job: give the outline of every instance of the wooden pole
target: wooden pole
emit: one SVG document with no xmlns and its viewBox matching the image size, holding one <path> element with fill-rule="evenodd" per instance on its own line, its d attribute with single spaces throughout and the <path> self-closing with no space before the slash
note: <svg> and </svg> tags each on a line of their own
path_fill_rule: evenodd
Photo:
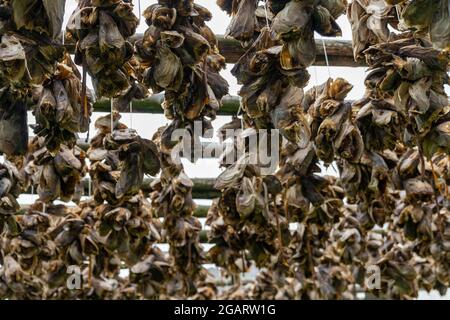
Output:
<svg viewBox="0 0 450 320">
<path fill-rule="evenodd" d="M 335 66 L 356 67 L 367 66 L 364 60 L 355 61 L 353 55 L 352 42 L 347 40 L 325 39 L 325 44 L 330 66 Z M 220 52 L 225 58 L 227 63 L 232 64 L 236 63 L 243 54 L 245 50 L 237 40 L 226 38 L 222 35 L 216 35 Z M 316 42 L 316 48 L 317 56 L 314 65 L 319 66 L 326 66 L 326 61 L 322 41 L 323 40 L 319 39 Z M 142 38 L 143 34 L 137 34 L 129 38 L 129 42 L 133 43 Z M 65 45 L 69 52 L 73 53 L 75 47 L 73 43 L 66 43 Z"/>
<path fill-rule="evenodd" d="M 206 218 L 210 206 L 198 205 L 194 212 L 194 216 L 198 218 Z M 22 205 L 21 208 L 23 210 L 29 210 L 31 207 L 31 205 L 27 205 Z M 158 217 L 163 217 L 163 214 L 159 213 L 158 212 Z M 51 207 L 47 209 L 49 210 L 47 211 L 51 211 Z M 25 195 L 31 196 L 31 194 L 27 194 Z"/>
<path fill-rule="evenodd" d="M 329 39 L 324 40 L 330 66 L 360 67 L 367 66 L 364 60 L 355 61 L 353 56 L 352 41 Z M 221 35 L 217 35 L 220 53 L 225 57 L 227 63 L 236 63 L 241 56 L 245 53 L 245 49 L 241 46 L 239 42 L 233 39 L 228 39 Z M 316 39 L 316 50 L 317 54 L 314 66 L 327 66 L 322 42 L 322 39 Z"/>
<path fill-rule="evenodd" d="M 220 196 L 220 192 L 214 188 L 215 180 L 217 179 L 211 178 L 193 178 L 194 186 L 192 191 L 192 195 L 194 199 L 212 199 L 216 198 Z M 150 191 L 150 184 L 155 180 L 152 178 L 145 178 L 141 189 L 146 193 Z M 90 178 L 86 178 L 82 180 L 84 189 L 84 196 L 89 196 L 89 184 Z M 31 194 L 31 188 L 25 193 Z"/>
<path fill-rule="evenodd" d="M 135 100 L 132 102 L 133 106 L 133 113 L 141 113 L 162 114 L 163 112 L 161 105 L 164 99 L 164 94 L 156 94 L 148 98 L 140 100 Z M 239 97 L 233 96 L 225 96 L 222 100 L 222 105 L 218 112 L 218 115 L 232 115 L 236 114 L 239 107 L 240 102 Z M 110 112 L 110 100 L 106 99 L 102 99 L 94 102 L 94 112 Z M 128 113 L 130 110 L 126 110 L 120 113 Z"/>
<path fill-rule="evenodd" d="M 205 152 L 202 158 L 203 159 L 214 159 L 219 158 L 221 152 L 217 152 L 214 150 L 221 150 L 222 152 L 221 144 L 218 142 L 202 142 L 202 149 L 205 150 L 213 150 L 210 154 Z M 76 145 L 84 151 L 86 152 L 89 148 L 89 143 L 88 141 L 87 143 L 85 139 L 78 139 Z M 32 138 L 33 137 L 28 138 L 31 140 Z"/>
<path fill-rule="evenodd" d="M 140 100 L 133 100 L 133 112 L 136 113 L 163 114 L 163 110 L 161 104 L 164 98 L 163 94 L 157 94 L 148 98 Z M 217 113 L 218 115 L 223 116 L 227 116 L 236 115 L 239 109 L 240 101 L 240 97 L 228 95 L 228 96 L 223 97 L 221 106 Z M 95 102 L 94 107 L 94 112 L 110 112 L 110 101 L 106 99 L 102 99 Z M 121 112 L 122 113 L 128 113 L 129 109 Z M 348 102 L 352 103 L 354 102 L 349 100 Z"/>
</svg>

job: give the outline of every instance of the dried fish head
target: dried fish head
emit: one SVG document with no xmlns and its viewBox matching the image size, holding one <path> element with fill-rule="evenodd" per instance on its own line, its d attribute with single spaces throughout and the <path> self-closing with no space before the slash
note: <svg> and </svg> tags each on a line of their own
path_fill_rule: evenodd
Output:
<svg viewBox="0 0 450 320">
<path fill-rule="evenodd" d="M 232 19 L 228 27 L 225 35 L 244 42 L 250 40 L 254 34 L 256 21 L 255 16 L 255 12 L 257 8 L 257 2 L 250 0 L 243 0 L 238 2 L 235 10 L 233 7 L 233 12 L 228 12 L 232 14 Z M 220 3 L 219 2 L 219 6 L 224 7 L 228 11 L 224 4 Z"/>
<path fill-rule="evenodd" d="M 64 15 L 64 11 L 66 0 L 60 0 L 53 1 L 45 0 L 41 1 L 29 0 L 22 1 L 12 1 L 13 20 L 18 30 L 24 29 L 46 35 L 52 38 L 55 38 L 59 36 L 62 27 Z"/>
<path fill-rule="evenodd" d="M 296 1 L 289 1 L 286 5 L 274 18 L 272 25 L 272 29 L 278 36 L 284 40 L 287 40 L 308 35 L 312 28 L 312 22 L 311 18 L 313 14 L 314 10 L 313 4 L 309 1 L 304 2 Z"/>
<path fill-rule="evenodd" d="M 8 156 L 21 155 L 27 152 L 28 146 L 27 108 L 28 105 L 26 101 L 14 96 L 8 87 L 0 89 L 0 151 Z"/>
</svg>

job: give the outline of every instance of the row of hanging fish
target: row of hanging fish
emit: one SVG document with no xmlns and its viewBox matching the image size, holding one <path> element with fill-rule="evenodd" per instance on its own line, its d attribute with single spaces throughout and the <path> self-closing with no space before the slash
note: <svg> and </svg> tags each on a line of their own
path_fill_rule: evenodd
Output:
<svg viewBox="0 0 450 320">
<path fill-rule="evenodd" d="M 228 93 L 228 84 L 219 73 L 225 66 L 225 58 L 219 54 L 217 38 L 205 23 L 213 18 L 209 10 L 190 0 L 188 1 L 161 1 L 148 7 L 143 14 L 148 27 L 143 36 L 136 44 L 137 54 L 143 74 L 143 84 L 156 93 L 164 91 L 164 100 L 162 104 L 166 118 L 172 121 L 169 125 L 160 128 L 153 138 L 157 144 L 161 153 L 161 176 L 151 184 L 149 194 L 154 212 L 164 215 L 163 224 L 167 234 L 167 239 L 170 246 L 170 255 L 174 258 L 175 270 L 180 276 L 180 289 L 187 296 L 196 294 L 208 276 L 202 265 L 205 261 L 204 252 L 199 239 L 201 224 L 193 214 L 196 206 L 192 198 L 193 183 L 186 174 L 182 164 L 174 159 L 173 155 L 182 145 L 198 143 L 200 138 L 194 130 L 194 121 L 201 122 L 203 129 L 202 135 L 212 126 L 211 121 L 215 119 L 222 97 Z M 192 134 L 191 138 L 185 137 L 183 141 L 173 140 L 173 133 L 178 129 L 184 129 Z"/>
<path fill-rule="evenodd" d="M 240 85 L 241 111 L 218 131 L 223 141 L 227 129 L 241 130 L 219 159 L 224 170 L 214 184 L 220 195 L 208 210 L 208 240 L 214 245 L 207 253 L 200 243 L 201 222 L 194 216 L 193 182 L 174 156 L 185 145 L 196 145 L 211 126 L 229 86 L 220 74 L 226 62 L 219 52 L 217 39 L 207 24 L 212 13 L 192 0 L 160 0 L 141 13 L 148 27 L 143 36 L 133 44 L 132 38 L 140 20 L 133 12 L 133 2 L 122 0 L 80 0 L 68 23 L 66 32 L 61 32 L 65 1 L 0 1 L 0 151 L 6 156 L 0 167 L 0 298 L 20 299 L 354 299 L 359 288 L 374 297 L 407 299 L 417 297 L 419 290 L 437 290 L 444 295 L 450 285 L 450 131 L 449 104 L 444 88 L 448 83 L 449 1 L 317 0 L 298 1 L 218 0 L 217 4 L 232 17 L 225 36 L 238 40 L 246 51 L 231 70 Z M 310 79 L 308 69 L 316 59 L 315 31 L 324 36 L 341 36 L 336 20 L 346 12 L 352 26 L 354 59 L 365 59 L 368 66 L 365 96 L 352 104 L 345 100 L 353 86 L 340 77 L 304 90 Z M 170 124 L 158 129 L 150 141 L 122 123 L 119 112 L 128 109 L 132 99 L 141 99 L 152 93 L 164 92 L 163 110 Z M 97 132 L 86 151 L 77 146 L 78 133 L 88 131 L 94 98 L 112 97 L 111 114 L 96 119 Z M 255 148 L 279 152 L 280 164 L 268 175 L 262 158 L 249 164 L 249 154 L 232 158 L 239 148 L 253 153 Z M 212 261 L 235 285 L 219 289 L 203 264 Z M 21 208 L 17 198 L 29 189 L 36 190 L 39 200 L 27 208 Z M 365 283 L 372 267 L 381 272 L 380 288 L 372 289 Z M 26 112 L 31 108 L 36 118 L 35 137 L 28 141 Z M 256 280 L 244 285 L 238 279 L 253 266 L 260 268 Z M 261 128 L 278 135 L 279 140 L 252 140 Z M 82 281 L 74 291 L 67 284 L 68 275 L 78 271 Z M 178 129 L 188 129 L 192 137 L 174 140 L 172 134 Z M 201 121 L 205 131 L 198 136 L 194 135 L 194 121 Z M 336 169 L 335 177 L 320 173 L 325 165 Z M 63 44 L 75 47 L 75 61 L 71 59 Z M 86 73 L 93 79 L 94 94 L 86 86 Z M 56 204 L 54 200 L 75 201 L 76 207 Z M 169 243 L 169 253 L 163 253 L 156 244 Z M 143 183 L 146 176 L 155 176 L 150 184 Z M 84 179 L 88 173 L 91 186 Z"/>
</svg>

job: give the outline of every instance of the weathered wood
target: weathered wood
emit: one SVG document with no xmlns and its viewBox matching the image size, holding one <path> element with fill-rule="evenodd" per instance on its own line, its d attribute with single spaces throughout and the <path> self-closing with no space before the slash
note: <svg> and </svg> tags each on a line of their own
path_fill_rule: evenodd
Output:
<svg viewBox="0 0 450 320">
<path fill-rule="evenodd" d="M 198 218 L 206 218 L 210 206 L 198 205 L 194 212 L 194 216 Z M 25 205 L 21 205 L 21 209 L 26 211 L 26 210 L 30 209 L 31 205 L 29 204 Z M 163 217 L 163 214 L 158 212 L 158 215 L 160 218 Z M 30 195 L 32 194 L 27 194 Z"/>
<path fill-rule="evenodd" d="M 216 198 L 220 196 L 220 192 L 214 188 L 214 184 L 216 179 L 210 178 L 193 178 L 194 186 L 192 192 L 192 197 L 195 199 L 212 199 Z M 151 182 L 154 180 L 152 179 L 145 179 L 141 189 L 145 192 L 149 191 Z"/>
<path fill-rule="evenodd" d="M 163 113 L 163 108 L 162 110 L 161 104 L 163 100 L 163 94 L 156 94 L 151 97 L 141 100 L 137 100 L 133 101 L 133 113 L 140 113 L 159 114 Z M 240 97 L 228 95 L 222 99 L 222 104 L 220 108 L 217 113 L 218 115 L 225 116 L 236 115 L 239 109 L 240 101 Z M 110 101 L 105 99 L 97 101 L 94 105 L 94 112 L 110 112 Z M 126 110 L 120 113 L 129 113 L 129 110 Z M 346 102 L 353 103 L 350 100 Z"/>
<path fill-rule="evenodd" d="M 212 159 L 219 158 L 221 152 L 215 152 L 215 150 L 223 150 L 218 148 L 220 148 L 220 143 L 216 142 L 202 142 L 202 146 L 203 150 L 213 150 L 210 155 L 209 152 L 205 152 L 202 158 L 205 159 Z M 85 139 L 78 139 L 77 142 L 77 146 L 83 150 L 83 151 L 87 151 L 89 148 L 89 143 L 88 141 L 87 143 Z"/>
<path fill-rule="evenodd" d="M 164 94 L 156 94 L 148 98 L 141 100 L 134 100 L 132 103 L 132 107 L 133 113 L 144 113 L 159 114 L 163 113 L 163 109 L 161 105 L 164 99 Z M 222 100 L 222 105 L 218 112 L 218 115 L 231 115 L 236 114 L 239 108 L 239 97 L 233 96 L 225 96 Z M 110 100 L 106 99 L 102 99 L 95 102 L 94 107 L 94 112 L 110 112 L 111 108 Z M 129 113 L 130 110 L 126 110 L 120 113 Z"/>
<path fill-rule="evenodd" d="M 316 60 L 314 64 L 316 66 L 327 66 L 323 45 L 324 42 L 328 58 L 328 62 L 330 66 L 361 67 L 367 64 L 362 60 L 356 62 L 353 57 L 352 41 L 324 39 L 315 39 L 317 53 Z M 226 38 L 221 35 L 217 35 L 220 53 L 225 57 L 227 63 L 236 63 L 240 57 L 244 54 L 245 50 L 237 40 Z"/>
<path fill-rule="evenodd" d="M 319 66 L 325 66 L 326 64 L 324 45 L 325 44 L 329 65 L 332 66 L 358 67 L 365 66 L 365 61 L 362 60 L 354 62 L 352 45 L 351 41 L 330 39 L 316 39 L 316 46 L 317 54 L 316 61 L 314 65 Z M 236 63 L 240 57 L 244 54 L 245 50 L 237 40 L 226 38 L 222 35 L 217 35 L 220 51 L 228 63 Z M 151 97 L 146 99 L 133 101 L 133 112 L 140 113 L 163 113 L 161 105 L 164 98 L 163 94 L 156 94 Z M 231 115 L 235 114 L 239 108 L 239 98 L 231 96 L 225 96 L 222 101 L 222 105 L 217 115 Z M 103 99 L 98 101 L 94 105 L 94 111 L 99 112 L 109 112 L 111 107 L 109 100 Z M 142 34 L 138 34 L 130 38 L 132 43 L 142 38 Z M 74 48 L 73 44 L 65 44 L 70 52 L 73 52 Z"/>
<path fill-rule="evenodd" d="M 325 44 L 328 57 L 329 66 L 361 67 L 366 65 L 365 61 L 362 60 L 358 61 L 354 61 L 351 41 L 331 39 L 323 39 Z M 216 35 L 218 41 L 220 53 L 225 57 L 227 63 L 235 64 L 245 51 L 239 42 L 233 39 L 226 38 L 222 35 Z M 326 66 L 326 62 L 322 40 L 320 39 L 316 39 L 316 46 L 317 56 L 314 65 L 319 66 Z M 133 43 L 142 38 L 143 34 L 136 34 L 128 40 Z M 66 43 L 66 47 L 70 53 L 74 53 L 74 44 Z"/>
<path fill-rule="evenodd" d="M 215 178 L 192 178 L 194 185 L 192 192 L 193 199 L 212 199 L 216 198 L 220 196 L 220 192 L 214 188 Z M 87 196 L 91 195 L 92 191 L 89 186 L 90 180 L 89 178 L 82 179 L 84 190 L 83 196 Z M 141 189 L 145 192 L 150 192 L 150 184 L 155 180 L 152 178 L 145 178 Z M 24 194 L 31 194 L 33 193 L 30 187 Z"/>
<path fill-rule="evenodd" d="M 220 196 L 220 192 L 214 188 L 215 179 L 211 178 L 193 178 L 194 186 L 192 191 L 192 195 L 194 199 L 211 199 L 216 198 Z M 155 180 L 152 178 L 145 178 L 141 189 L 145 192 L 150 192 L 150 184 Z M 89 178 L 83 179 L 84 191 L 84 195 L 89 195 Z"/>
</svg>

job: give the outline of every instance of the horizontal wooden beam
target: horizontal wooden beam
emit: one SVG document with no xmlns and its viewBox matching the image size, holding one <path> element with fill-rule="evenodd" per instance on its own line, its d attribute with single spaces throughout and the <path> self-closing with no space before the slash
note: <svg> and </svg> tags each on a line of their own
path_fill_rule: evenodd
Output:
<svg viewBox="0 0 450 320">
<path fill-rule="evenodd" d="M 164 94 L 155 94 L 148 98 L 140 100 L 133 100 L 132 107 L 133 113 L 140 113 L 161 114 L 163 113 L 163 109 L 161 105 L 164 99 Z M 236 114 L 239 108 L 240 101 L 239 97 L 229 95 L 222 98 L 222 104 L 217 114 L 220 115 L 232 115 Z M 94 102 L 94 112 L 110 112 L 111 108 L 111 104 L 109 99 L 102 99 Z M 121 111 L 121 113 L 129 113 L 131 110 L 124 110 L 126 111 Z"/>
<path fill-rule="evenodd" d="M 220 197 L 220 192 L 214 188 L 214 186 L 216 179 L 214 178 L 194 178 L 190 180 L 193 180 L 194 186 L 192 192 L 192 197 L 195 199 L 212 199 Z M 150 185 L 154 179 L 145 179 L 141 189 L 145 192 L 150 190 Z"/>
<path fill-rule="evenodd" d="M 156 94 L 148 98 L 140 100 L 134 100 L 132 103 L 133 109 L 132 107 L 133 113 L 163 114 L 163 110 L 161 104 L 164 99 L 164 94 Z M 222 98 L 222 104 L 217 113 L 218 115 L 223 116 L 227 116 L 236 115 L 238 112 L 240 104 L 240 96 L 234 96 L 228 95 Z M 110 100 L 102 99 L 95 102 L 94 107 L 94 112 L 110 112 L 111 109 Z M 120 113 L 129 113 L 131 110 L 125 110 Z M 353 101 L 349 100 L 345 102 L 353 103 Z"/>
<path fill-rule="evenodd" d="M 315 39 L 317 56 L 314 65 L 319 66 L 327 66 L 327 60 L 325 56 L 324 44 L 326 49 L 326 53 L 328 57 L 328 62 L 330 66 L 360 67 L 366 65 L 364 60 L 355 61 L 353 55 L 352 42 L 347 40 L 325 39 Z M 245 52 L 245 48 L 243 48 L 239 41 L 229 38 L 224 37 L 223 35 L 216 35 L 220 52 L 225 58 L 227 63 L 232 64 L 236 63 Z M 142 38 L 143 34 L 137 34 L 129 39 L 133 43 Z"/>
<path fill-rule="evenodd" d="M 325 39 L 315 39 L 317 56 L 314 65 L 319 66 L 327 66 L 327 60 L 325 56 L 324 44 L 326 49 L 326 53 L 328 57 L 328 62 L 330 66 L 360 67 L 366 65 L 364 60 L 355 61 L 353 55 L 352 42 L 347 40 Z M 225 58 L 227 63 L 232 64 L 236 63 L 240 57 L 244 54 L 245 50 L 239 42 L 233 39 L 224 37 L 223 35 L 216 35 L 220 52 Z M 128 39 L 133 43 L 142 38 L 143 34 L 137 34 Z M 66 43 L 65 45 L 69 52 L 74 53 L 74 44 Z"/>
<path fill-rule="evenodd" d="M 222 150 L 221 145 L 219 142 L 202 142 L 202 149 L 205 150 L 212 150 L 212 152 L 210 153 L 205 152 L 203 159 L 214 159 L 219 158 L 220 155 Z M 89 143 L 88 141 L 87 143 L 85 139 L 78 139 L 77 142 L 77 146 L 83 150 L 83 151 L 87 151 L 89 148 Z M 220 150 L 220 152 L 216 152 L 216 150 Z"/>
<path fill-rule="evenodd" d="M 315 39 L 317 56 L 314 65 L 317 66 L 327 66 L 327 60 L 325 56 L 324 44 L 326 49 L 326 53 L 328 58 L 328 65 L 335 67 L 339 66 L 350 67 L 363 67 L 367 65 L 364 60 L 355 61 L 353 55 L 352 42 L 345 40 Z M 228 39 L 219 35 L 218 38 L 220 52 L 225 58 L 227 63 L 235 64 L 245 52 L 245 49 L 241 46 L 239 42 L 233 39 Z"/>
<path fill-rule="evenodd" d="M 220 192 L 214 188 L 214 186 L 216 179 L 214 178 L 192 178 L 194 185 L 192 192 L 193 199 L 212 199 L 216 198 L 220 196 Z M 89 187 L 90 182 L 90 178 L 86 178 L 82 180 L 83 184 L 84 190 L 83 196 L 90 196 L 92 191 L 90 185 Z M 150 185 L 154 180 L 154 178 L 145 178 L 141 189 L 145 192 L 150 192 Z M 24 194 L 33 194 L 31 186 Z"/>
<path fill-rule="evenodd" d="M 192 192 L 193 199 L 212 199 L 216 198 L 220 196 L 220 192 L 214 188 L 215 180 L 217 179 L 211 178 L 192 178 L 194 185 Z M 152 178 L 145 178 L 141 189 L 145 192 L 150 192 L 150 184 L 155 180 Z M 91 179 L 87 178 L 83 179 L 84 189 L 84 195 L 88 196 L 90 188 L 89 185 Z"/>
<path fill-rule="evenodd" d="M 198 218 L 206 218 L 209 208 L 209 206 L 199 205 L 198 204 L 194 212 L 194 216 Z M 21 205 L 21 209 L 26 211 L 26 210 L 30 209 L 32 205 L 28 204 L 26 205 Z M 158 212 L 158 217 L 163 217 L 163 214 Z M 31 194 L 27 194 L 25 195 L 31 196 Z"/>
<path fill-rule="evenodd" d="M 366 66 L 365 61 L 361 60 L 356 62 L 353 57 L 352 41 L 329 39 L 316 39 L 316 48 L 317 54 L 315 66 L 326 66 L 325 51 L 326 50 L 329 66 L 359 67 Z M 226 38 L 222 35 L 217 35 L 220 52 L 225 58 L 227 62 L 232 64 L 237 62 L 240 57 L 245 53 L 245 50 L 237 40 Z M 161 104 L 164 99 L 164 94 L 156 94 L 151 97 L 146 99 L 133 101 L 133 112 L 142 113 L 163 113 Z M 222 105 L 218 112 L 218 115 L 232 115 L 236 114 L 239 108 L 240 101 L 238 97 L 230 96 L 225 96 L 222 100 Z M 94 111 L 99 112 L 109 112 L 111 108 L 110 101 L 106 99 L 102 99 L 97 101 L 94 105 Z M 142 38 L 142 34 L 138 34 L 130 38 L 132 43 Z M 73 52 L 74 48 L 73 44 L 65 44 L 69 51 Z"/>
</svg>

